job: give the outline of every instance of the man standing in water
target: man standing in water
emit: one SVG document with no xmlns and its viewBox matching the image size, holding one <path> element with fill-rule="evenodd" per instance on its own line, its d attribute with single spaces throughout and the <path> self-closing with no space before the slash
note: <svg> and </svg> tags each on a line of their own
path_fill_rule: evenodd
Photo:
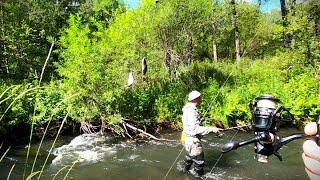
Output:
<svg viewBox="0 0 320 180">
<path fill-rule="evenodd" d="M 185 134 L 185 140 L 184 147 L 185 145 L 186 154 L 184 164 L 184 171 L 186 172 L 190 170 L 191 175 L 192 173 L 196 177 L 201 177 L 204 173 L 204 156 L 203 149 L 201 143 L 201 137 L 212 132 L 218 134 L 221 129 L 216 127 L 206 127 L 201 125 L 200 118 L 198 113 L 197 106 L 199 106 L 201 102 L 201 93 L 197 91 L 191 91 L 188 96 L 188 102 L 183 108 L 183 114 L 182 119 L 184 132 L 183 137 Z M 190 169 L 193 164 L 194 168 Z"/>
</svg>

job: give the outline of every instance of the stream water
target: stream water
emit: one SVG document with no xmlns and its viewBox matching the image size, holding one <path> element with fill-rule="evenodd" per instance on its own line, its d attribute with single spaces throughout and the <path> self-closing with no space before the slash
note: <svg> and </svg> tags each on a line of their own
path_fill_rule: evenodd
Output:
<svg viewBox="0 0 320 180">
<path fill-rule="evenodd" d="M 133 142 L 116 140 L 111 138 L 94 135 L 82 135 L 77 137 L 61 137 L 49 157 L 48 162 L 41 179 L 62 179 L 67 175 L 66 179 L 89 180 L 112 179 L 164 179 L 165 175 L 167 179 L 194 179 L 188 174 L 182 174 L 180 165 L 184 156 L 184 152 L 179 156 L 183 146 L 178 142 L 137 141 Z M 268 164 L 259 163 L 254 157 L 253 145 L 249 145 L 230 152 L 221 156 L 220 147 L 225 143 L 229 142 L 236 131 L 230 131 L 220 138 L 210 135 L 205 136 L 203 144 L 206 162 L 206 175 L 207 179 L 257 179 L 261 180 L 278 179 L 302 180 L 308 178 L 304 170 L 304 166 L 301 157 L 303 139 L 294 141 L 284 146 L 280 151 L 283 156 L 283 161 L 281 162 L 274 156 L 270 157 Z M 6 179 L 12 166 L 15 165 L 9 179 L 22 179 L 25 166 L 25 162 L 27 150 L 27 146 L 13 147 L 0 164 L 0 179 Z M 51 146 L 53 140 L 46 140 L 42 146 L 33 172 L 40 170 Z M 233 140 L 244 140 L 253 136 L 249 133 L 238 132 Z M 179 132 L 163 134 L 163 138 L 178 140 L 180 136 Z M 31 151 L 29 159 L 34 159 L 39 144 L 36 143 L 31 145 Z M 281 135 L 287 135 L 298 131 L 293 129 L 281 130 Z M 29 175 L 33 162 L 31 161 L 27 163 L 26 171 Z M 172 165 L 177 157 L 177 163 Z M 216 166 L 212 169 L 216 162 Z"/>
</svg>

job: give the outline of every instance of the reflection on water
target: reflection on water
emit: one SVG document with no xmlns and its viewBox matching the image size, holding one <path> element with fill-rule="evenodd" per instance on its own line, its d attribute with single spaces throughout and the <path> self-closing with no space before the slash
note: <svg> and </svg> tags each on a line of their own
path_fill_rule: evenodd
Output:
<svg viewBox="0 0 320 180">
<path fill-rule="evenodd" d="M 184 152 L 178 157 L 179 154 L 183 147 L 179 142 L 167 142 L 149 141 L 127 142 L 122 141 L 118 142 L 104 136 L 95 134 L 93 135 L 83 135 L 73 138 L 61 138 L 53 152 L 50 158 L 42 179 L 52 179 L 55 174 L 57 174 L 56 179 L 63 179 L 73 163 L 75 163 L 73 167 L 68 175 L 68 179 L 93 179 L 163 179 L 177 157 L 177 163 L 173 167 L 166 179 L 194 179 L 188 174 L 182 174 L 181 169 Z M 219 151 L 220 147 L 231 139 L 235 132 L 231 131 L 221 138 L 208 135 L 203 144 L 205 152 L 207 179 L 295 179 L 307 179 L 301 157 L 303 140 L 299 140 L 289 143 L 280 150 L 284 160 L 281 162 L 275 157 L 271 157 L 268 164 L 261 164 L 254 159 L 254 151 L 252 145 L 246 146 L 234 151 L 221 155 Z M 12 174 L 12 179 L 22 179 L 24 165 L 27 149 L 21 147 L 12 150 L 0 164 L 0 178 L 5 180 L 12 165 L 16 164 Z M 38 162 L 35 169 L 39 171 L 51 145 L 52 141 L 46 141 L 41 150 Z M 239 133 L 233 140 L 244 140 L 252 136 L 247 133 Z M 180 134 L 178 132 L 163 135 L 168 139 L 179 139 Z M 33 144 L 31 148 L 30 158 L 33 159 L 35 155 L 37 144 Z M 281 133 L 285 135 L 293 132 L 293 130 L 286 130 Z M 32 163 L 30 160 L 27 169 L 31 169 Z M 215 168 L 212 167 L 216 164 Z"/>
</svg>

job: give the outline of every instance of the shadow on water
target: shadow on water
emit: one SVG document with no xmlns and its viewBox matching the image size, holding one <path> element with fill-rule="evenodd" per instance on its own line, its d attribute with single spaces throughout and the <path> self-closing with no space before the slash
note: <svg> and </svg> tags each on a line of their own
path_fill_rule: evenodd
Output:
<svg viewBox="0 0 320 180">
<path fill-rule="evenodd" d="M 180 180 L 194 179 L 188 174 L 183 174 L 180 165 L 184 157 L 184 151 L 178 156 L 183 147 L 179 142 L 166 142 L 148 141 L 130 142 L 118 141 L 116 142 L 108 138 L 104 139 L 100 137 L 83 135 L 72 139 L 68 138 L 61 138 L 59 144 L 50 158 L 44 174 L 43 179 L 52 179 L 57 172 L 61 170 L 55 179 L 63 179 L 72 164 L 76 160 L 80 160 L 74 166 L 68 175 L 68 179 L 86 180 L 107 179 L 163 179 L 168 172 L 166 179 L 182 179 Z M 254 155 L 253 146 L 246 146 L 234 151 L 222 155 L 216 166 L 212 169 L 219 158 L 221 154 L 219 150 L 223 144 L 230 141 L 235 132 L 231 132 L 220 138 L 209 135 L 204 139 L 203 147 L 205 152 L 207 179 L 303 179 L 307 179 L 301 157 L 303 140 L 299 140 L 289 143 L 280 150 L 283 156 L 283 162 L 281 162 L 275 157 L 271 157 L 268 164 L 262 164 L 257 162 L 253 157 Z M 23 167 L 26 152 L 26 148 L 15 148 L 0 165 L 0 178 L 5 179 L 13 163 L 17 164 L 10 179 L 22 179 Z M 243 140 L 251 137 L 251 134 L 239 132 L 234 138 L 234 140 Z M 50 143 L 48 140 L 42 150 L 39 158 L 39 162 L 43 161 Z M 163 138 L 172 139 L 179 139 L 180 132 L 165 134 Z M 35 169 L 41 168 L 41 163 L 39 163 Z M 293 131 L 285 130 L 285 134 Z M 178 163 L 173 164 L 176 158 Z M 33 164 L 29 163 L 28 168 Z M 36 149 L 36 144 L 32 149 Z M 60 169 L 67 166 L 66 169 Z M 172 165 L 172 169 L 169 170 Z"/>
</svg>

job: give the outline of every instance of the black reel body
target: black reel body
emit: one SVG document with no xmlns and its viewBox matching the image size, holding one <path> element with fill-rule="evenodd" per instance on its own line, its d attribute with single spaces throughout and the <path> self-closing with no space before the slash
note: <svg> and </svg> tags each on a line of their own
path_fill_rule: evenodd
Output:
<svg viewBox="0 0 320 180">
<path fill-rule="evenodd" d="M 276 98 L 270 95 L 263 95 L 255 99 L 256 100 L 252 104 L 251 111 L 253 118 L 251 123 L 254 130 L 254 136 L 259 137 L 259 141 L 255 142 L 255 150 L 256 156 L 259 162 L 267 162 L 270 155 L 275 154 L 282 161 L 281 155 L 277 151 L 278 149 L 276 145 L 275 140 L 278 140 L 276 133 L 279 128 L 281 119 L 280 118 L 280 114 L 281 106 L 278 106 L 279 99 Z"/>
<path fill-rule="evenodd" d="M 239 147 L 253 143 L 255 144 L 255 152 L 257 156 L 259 162 L 268 162 L 268 156 L 274 155 L 278 157 L 281 162 L 282 158 L 278 151 L 283 145 L 293 140 L 301 138 L 305 135 L 302 134 L 294 134 L 290 136 L 283 138 L 277 135 L 276 132 L 278 132 L 281 120 L 281 115 L 282 111 L 287 110 L 283 107 L 278 105 L 280 101 L 276 98 L 271 95 L 262 95 L 254 100 L 250 105 L 250 109 L 252 113 L 253 118 L 251 123 L 254 130 L 254 138 L 241 142 L 231 142 L 224 145 L 221 150 L 224 154 L 225 153 L 238 148 Z"/>
<path fill-rule="evenodd" d="M 282 109 L 282 107 L 278 105 L 279 99 L 276 98 L 270 95 L 263 95 L 255 99 L 251 105 L 251 112 L 253 117 L 252 124 L 253 129 L 254 128 L 255 132 L 261 132 L 263 131 L 274 132 L 278 131 L 280 123 L 280 114 L 279 114 Z"/>
</svg>

